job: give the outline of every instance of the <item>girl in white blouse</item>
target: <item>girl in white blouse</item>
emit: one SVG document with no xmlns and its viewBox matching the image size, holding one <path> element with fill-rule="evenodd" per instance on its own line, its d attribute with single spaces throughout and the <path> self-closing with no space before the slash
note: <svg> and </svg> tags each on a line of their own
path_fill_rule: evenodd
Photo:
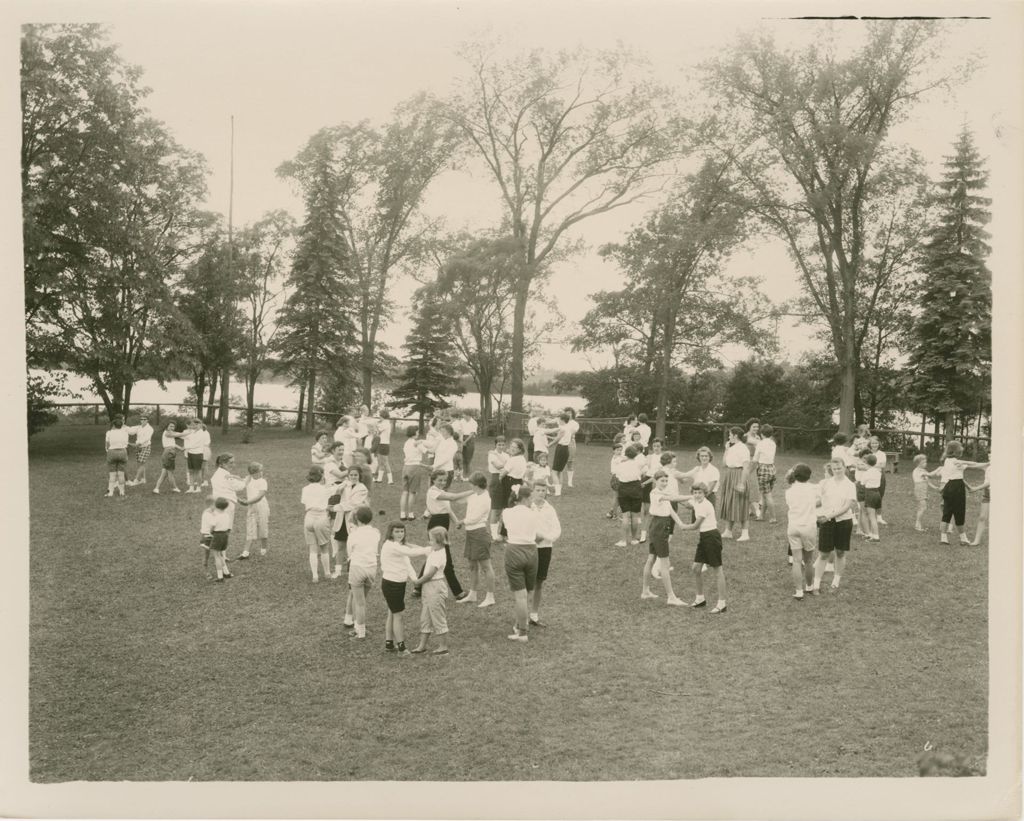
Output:
<svg viewBox="0 0 1024 821">
<path fill-rule="evenodd" d="M 723 520 L 725 527 L 721 534 L 723 538 L 733 538 L 733 529 L 736 525 L 742 532 L 736 541 L 749 541 L 748 523 L 749 479 L 751 468 L 751 452 L 742 440 L 743 432 L 742 428 L 732 427 L 729 432 L 728 444 L 724 459 L 724 468 L 721 477 L 718 518 Z"/>
</svg>

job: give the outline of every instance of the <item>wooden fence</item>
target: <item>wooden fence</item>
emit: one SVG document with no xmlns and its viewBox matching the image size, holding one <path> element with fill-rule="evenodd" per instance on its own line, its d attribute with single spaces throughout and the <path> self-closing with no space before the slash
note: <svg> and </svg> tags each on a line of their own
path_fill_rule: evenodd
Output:
<svg viewBox="0 0 1024 821">
<path fill-rule="evenodd" d="M 743 427 L 743 423 L 727 422 L 710 423 L 675 420 L 667 420 L 664 439 L 666 447 L 693 446 L 723 447 L 728 442 L 728 432 L 731 427 Z M 811 429 L 797 427 L 772 425 L 780 451 L 793 450 L 808 452 L 827 452 L 832 438 L 838 430 L 837 426 Z M 879 429 L 872 432 L 880 438 L 881 450 L 896 453 L 923 452 L 927 449 L 941 449 L 944 445 L 944 434 L 921 431 Z M 610 418 L 597 418 L 580 416 L 576 419 L 581 427 L 576 440 L 586 443 L 597 442 L 611 442 L 616 434 L 621 433 L 626 417 Z M 526 436 L 528 413 L 507 412 L 506 436 Z M 990 437 L 962 434 L 955 437 L 956 441 L 989 451 L 991 442 Z"/>
<path fill-rule="evenodd" d="M 50 403 L 66 421 L 98 425 L 107 423 L 107 413 L 103 403 L 77 402 Z M 159 424 L 162 417 L 196 416 L 196 408 L 194 404 L 186 403 L 164 402 L 166 403 L 133 403 L 127 416 L 136 415 L 144 411 L 150 414 L 155 427 Z M 285 415 L 295 417 L 299 412 L 297 408 L 279 408 L 255 407 L 253 411 L 254 415 L 254 424 L 261 426 L 284 426 L 283 422 L 275 423 L 271 418 L 271 414 L 281 417 Z M 314 419 L 321 418 L 332 428 L 338 418 L 345 415 L 346 411 L 327 411 L 313 410 Z M 418 423 L 418 417 L 403 417 L 391 416 L 394 422 L 405 422 Z M 245 413 L 249 410 L 247 406 L 229 405 L 227 410 Z M 65 413 L 60 409 L 79 409 Z M 304 415 L 308 412 L 303 410 Z"/>
</svg>

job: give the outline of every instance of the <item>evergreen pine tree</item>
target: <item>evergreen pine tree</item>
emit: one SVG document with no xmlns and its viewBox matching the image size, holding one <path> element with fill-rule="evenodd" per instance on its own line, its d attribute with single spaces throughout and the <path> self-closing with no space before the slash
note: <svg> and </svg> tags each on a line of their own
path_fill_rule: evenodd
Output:
<svg viewBox="0 0 1024 821">
<path fill-rule="evenodd" d="M 356 340 L 353 315 L 352 275 L 348 247 L 343 237 L 340 216 L 340 188 L 334 172 L 331 143 L 325 139 L 314 139 L 308 147 L 309 171 L 302 179 L 305 196 L 306 217 L 301 227 L 288 283 L 290 294 L 280 313 L 276 347 L 282 368 L 293 375 L 306 394 L 306 431 L 314 427 L 313 409 L 318 397 L 329 404 L 341 406 L 345 401 L 346 386 L 357 384 L 358 357 L 355 353 Z M 324 386 L 332 395 L 325 395 Z"/>
<path fill-rule="evenodd" d="M 982 227 L 990 221 L 990 199 L 981 196 L 989 175 L 966 127 L 955 144 L 955 155 L 945 158 L 945 170 L 937 196 L 938 214 L 922 253 L 923 291 L 913 333 L 913 346 L 908 365 L 908 387 L 917 407 L 929 415 L 944 416 L 946 437 L 953 436 L 956 412 L 978 412 L 980 401 L 987 406 L 991 379 L 991 275 L 985 261 L 990 249 L 986 241 L 990 235 Z"/>
<path fill-rule="evenodd" d="M 393 399 L 387 404 L 391 407 L 408 409 L 419 415 L 419 427 L 422 432 L 426 414 L 449 407 L 448 396 L 464 394 L 460 381 L 449 324 L 437 300 L 434 288 L 428 285 L 417 293 L 414 303 L 414 322 L 403 346 L 406 355 L 403 369 L 398 383 L 392 390 Z"/>
</svg>

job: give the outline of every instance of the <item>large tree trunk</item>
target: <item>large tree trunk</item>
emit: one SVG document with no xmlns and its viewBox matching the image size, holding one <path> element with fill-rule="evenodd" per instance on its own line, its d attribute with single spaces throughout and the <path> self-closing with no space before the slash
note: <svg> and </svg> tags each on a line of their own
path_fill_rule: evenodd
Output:
<svg viewBox="0 0 1024 821">
<path fill-rule="evenodd" d="M 211 373 L 211 377 L 209 387 L 209 392 L 207 400 L 206 419 L 206 423 L 211 426 L 214 422 L 215 402 L 217 394 L 218 381 L 216 373 Z"/>
<path fill-rule="evenodd" d="M 246 375 L 246 427 L 251 430 L 254 425 L 254 397 L 257 374 L 250 370 Z"/>
<path fill-rule="evenodd" d="M 674 313 L 666 317 L 659 370 L 656 414 L 656 437 L 664 441 L 666 428 L 667 406 L 671 372 L 672 354 L 674 346 L 674 335 L 676 320 Z"/>
<path fill-rule="evenodd" d="M 225 366 L 222 373 L 221 380 L 220 414 L 221 434 L 227 434 L 229 427 L 229 410 L 228 405 L 230 397 L 230 368 Z"/>
<path fill-rule="evenodd" d="M 204 418 L 204 411 L 203 404 L 206 386 L 206 372 L 204 368 L 194 380 L 194 389 L 196 397 L 196 417 L 200 419 Z"/>
<path fill-rule="evenodd" d="M 297 413 L 297 417 L 295 427 L 296 431 L 303 431 L 304 410 L 306 387 L 304 383 L 300 386 L 299 403 Z"/>
<path fill-rule="evenodd" d="M 523 412 L 523 387 L 524 375 L 523 366 L 525 323 L 525 317 L 532 274 L 523 273 L 520 277 L 516 290 L 513 323 L 511 375 L 511 412 Z"/>
<path fill-rule="evenodd" d="M 316 373 L 314 369 L 310 374 L 308 385 L 308 391 L 305 427 L 306 432 L 310 433 L 314 430 L 315 422 L 315 416 L 314 414 L 315 402 Z"/>
<path fill-rule="evenodd" d="M 371 406 L 372 396 L 373 371 L 374 351 L 375 344 L 371 341 L 365 341 L 363 344 L 361 364 L 362 390 L 362 403 L 369 407 Z"/>
<path fill-rule="evenodd" d="M 944 444 L 948 444 L 955 437 L 956 425 L 956 413 L 953 409 L 945 413 L 943 426 Z"/>
<path fill-rule="evenodd" d="M 133 382 L 127 382 L 124 388 L 123 413 L 127 421 L 127 418 L 130 410 L 131 400 L 131 395 L 133 386 Z"/>
</svg>

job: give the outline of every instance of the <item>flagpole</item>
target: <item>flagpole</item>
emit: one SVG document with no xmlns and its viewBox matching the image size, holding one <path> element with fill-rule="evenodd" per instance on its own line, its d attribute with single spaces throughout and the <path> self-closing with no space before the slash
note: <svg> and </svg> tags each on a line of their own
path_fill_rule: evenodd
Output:
<svg viewBox="0 0 1024 821">
<path fill-rule="evenodd" d="M 234 116 L 230 115 L 230 145 L 228 227 L 227 272 L 229 281 L 233 274 L 233 188 L 234 166 Z M 222 371 L 221 394 L 221 434 L 227 434 L 229 427 L 229 410 L 230 368 L 225 362 Z"/>
</svg>

